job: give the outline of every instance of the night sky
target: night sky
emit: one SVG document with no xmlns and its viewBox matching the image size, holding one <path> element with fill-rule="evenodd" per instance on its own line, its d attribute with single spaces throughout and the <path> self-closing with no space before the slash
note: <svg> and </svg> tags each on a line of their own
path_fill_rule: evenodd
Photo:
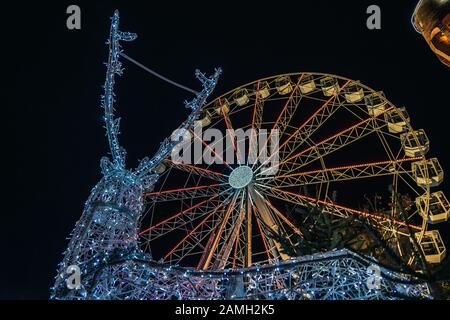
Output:
<svg viewBox="0 0 450 320">
<path fill-rule="evenodd" d="M 431 154 L 438 157 L 445 172 L 450 172 L 449 131 L 448 119 L 450 70 L 439 62 L 409 21 L 417 1 L 331 1 L 316 0 L 312 1 L 261 1 L 251 4 L 228 1 L 219 6 L 215 0 L 201 6 L 191 1 L 122 1 L 71 1 L 20 3 L 12 7 L 2 4 L 2 69 L 3 87 L 0 91 L 6 104 L 2 104 L 6 145 L 12 142 L 12 151 L 3 148 L 2 157 L 11 162 L 2 167 L 9 177 L 2 183 L 7 189 L 1 212 L 1 256 L 0 299 L 47 299 L 56 271 L 56 267 L 67 245 L 66 239 L 80 216 L 90 190 L 100 178 L 99 160 L 107 151 L 107 143 L 101 121 L 100 96 L 104 80 L 109 18 L 116 8 L 120 10 L 122 31 L 137 32 L 138 40 L 123 45 L 127 54 L 168 77 L 195 89 L 200 89 L 193 72 L 197 67 L 208 74 L 218 65 L 225 71 L 215 92 L 216 96 L 242 84 L 265 77 L 290 72 L 312 71 L 336 74 L 358 80 L 377 90 L 382 90 L 395 105 L 407 107 L 414 128 L 425 128 L 431 142 Z M 121 143 L 128 151 L 128 164 L 135 167 L 138 159 L 152 155 L 165 137 L 185 119 L 187 112 L 182 103 L 190 94 L 160 81 L 124 60 L 125 75 L 117 80 L 118 115 L 123 117 Z M 382 29 L 371 31 L 366 28 L 366 7 L 377 3 L 382 9 Z M 82 13 L 81 30 L 67 30 L 66 25 L 66 7 L 71 4 L 80 5 Z M 445 181 L 441 188 L 450 196 L 450 183 Z"/>
</svg>

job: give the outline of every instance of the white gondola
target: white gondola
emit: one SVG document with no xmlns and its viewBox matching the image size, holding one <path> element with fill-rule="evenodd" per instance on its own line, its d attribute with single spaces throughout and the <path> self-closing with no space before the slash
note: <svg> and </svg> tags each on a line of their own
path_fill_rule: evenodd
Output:
<svg viewBox="0 0 450 320">
<path fill-rule="evenodd" d="M 406 157 L 416 157 L 425 155 L 429 150 L 429 140 L 424 130 L 420 128 L 419 130 L 402 134 L 401 139 L 402 144 Z"/>
<path fill-rule="evenodd" d="M 450 213 L 450 205 L 446 197 L 442 191 L 438 191 L 430 195 L 428 205 L 428 216 L 426 213 L 427 203 L 427 199 L 428 195 L 426 194 L 422 196 L 416 198 L 416 205 L 420 215 L 425 219 L 427 215 L 427 221 L 431 224 L 435 224 L 447 221 L 449 217 Z"/>
<path fill-rule="evenodd" d="M 165 172 L 167 168 L 166 167 L 163 163 L 158 164 L 154 169 L 154 172 L 158 174 L 161 174 Z"/>
<path fill-rule="evenodd" d="M 246 105 L 249 101 L 248 90 L 246 89 L 240 89 L 233 93 L 234 101 L 238 106 L 242 106 Z"/>
<path fill-rule="evenodd" d="M 275 80 L 275 85 L 279 94 L 284 95 L 288 94 L 289 93 L 293 90 L 292 83 L 289 77 L 287 76 L 283 76 L 278 78 Z"/>
<path fill-rule="evenodd" d="M 428 263 L 438 263 L 442 262 L 446 255 L 446 248 L 440 234 L 438 230 L 433 230 L 431 231 L 426 231 L 421 239 L 419 240 L 420 236 L 420 232 L 416 233 L 415 236 L 424 254 L 425 258 Z"/>
<path fill-rule="evenodd" d="M 439 162 L 435 157 L 431 159 L 412 163 L 412 169 L 416 183 L 423 188 L 428 186 L 433 187 L 437 186 L 442 183 L 444 177 L 444 173 L 442 168 Z"/>
<path fill-rule="evenodd" d="M 316 85 L 314 81 L 314 77 L 311 75 L 305 75 L 302 79 L 299 84 L 299 86 L 301 93 L 306 94 L 307 94 L 315 90 L 316 89 Z"/>
<path fill-rule="evenodd" d="M 200 118 L 200 119 L 195 122 L 195 126 L 198 126 L 205 127 L 211 124 L 211 117 L 209 112 L 207 111 L 205 111 Z"/>
<path fill-rule="evenodd" d="M 255 91 L 257 95 L 258 99 L 262 99 L 263 100 L 267 98 L 270 94 L 270 87 L 267 81 L 263 81 L 255 85 Z"/>
<path fill-rule="evenodd" d="M 364 93 L 363 89 L 359 83 L 360 82 L 353 82 L 344 88 L 344 95 L 348 103 L 355 103 L 361 101 L 364 97 Z"/>
<path fill-rule="evenodd" d="M 330 96 L 337 95 L 337 94 L 339 91 L 339 87 L 337 79 L 330 77 L 326 77 L 322 79 L 321 78 L 320 85 L 321 87 L 324 95 L 326 96 Z"/>
<path fill-rule="evenodd" d="M 215 101 L 215 112 L 220 115 L 225 115 L 229 113 L 230 109 L 230 105 L 227 99 L 220 99 Z"/>
<path fill-rule="evenodd" d="M 388 123 L 388 128 L 389 132 L 394 133 L 401 133 L 406 131 L 407 129 L 408 124 L 410 120 L 409 116 L 405 108 L 403 107 L 404 108 L 394 109 L 389 111 L 385 113 L 384 114 L 385 121 Z"/>
<path fill-rule="evenodd" d="M 379 92 L 373 93 L 364 97 L 365 102 L 369 115 L 376 117 L 383 113 L 386 110 L 387 102 L 383 92 Z"/>
</svg>

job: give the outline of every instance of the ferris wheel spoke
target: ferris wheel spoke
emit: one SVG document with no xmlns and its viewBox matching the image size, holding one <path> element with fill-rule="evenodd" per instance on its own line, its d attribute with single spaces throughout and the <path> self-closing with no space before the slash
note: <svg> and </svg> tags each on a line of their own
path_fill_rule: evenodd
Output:
<svg viewBox="0 0 450 320">
<path fill-rule="evenodd" d="M 163 261 L 168 261 L 172 262 L 176 261 L 177 263 L 181 261 L 183 257 L 184 257 L 191 252 L 193 248 L 194 248 L 199 244 L 202 239 L 201 237 L 196 237 L 196 233 L 200 227 L 204 226 L 213 215 L 216 212 L 214 211 L 208 214 L 205 218 L 201 220 L 199 224 L 197 224 L 195 228 L 191 230 L 163 257 Z M 171 256 L 175 256 L 175 258 L 171 258 Z M 209 221 L 214 222 L 214 219 Z M 191 239 L 193 241 L 188 241 Z"/>
<path fill-rule="evenodd" d="M 403 164 L 422 159 L 420 156 L 415 158 L 405 158 L 397 160 L 360 164 L 348 166 L 303 172 L 291 174 L 281 175 L 274 177 L 265 177 L 257 179 L 258 182 L 263 182 L 267 185 L 279 188 L 283 188 L 322 183 L 336 182 L 343 181 L 378 177 L 392 175 L 410 174 L 412 171 L 411 167 L 405 169 Z M 274 181 L 268 181 L 269 179 Z"/>
<path fill-rule="evenodd" d="M 234 270 L 239 262 L 239 267 L 249 267 L 252 263 L 252 235 L 251 204 L 249 200 L 250 195 L 249 195 L 248 191 L 244 191 L 242 195 L 243 197 L 246 196 L 245 201 L 242 202 L 240 210 L 242 210 L 243 217 L 242 218 L 243 221 L 239 224 L 238 230 L 238 234 L 236 238 L 234 249 L 232 266 Z"/>
<path fill-rule="evenodd" d="M 299 85 L 304 76 L 302 73 L 295 85 L 290 96 L 287 100 L 275 123 L 274 124 L 272 129 L 278 129 L 280 137 L 282 136 L 288 126 L 298 107 L 304 95 L 299 91 Z"/>
<path fill-rule="evenodd" d="M 322 126 L 325 122 L 333 116 L 336 111 L 344 105 L 339 99 L 339 95 L 337 94 L 327 100 L 305 121 L 296 129 L 294 133 L 289 136 L 285 142 L 281 145 L 279 149 L 280 153 L 280 157 L 287 158 L 309 139 L 316 130 Z M 347 86 L 351 82 L 347 81 L 339 88 L 339 92 Z"/>
<path fill-rule="evenodd" d="M 252 259 L 251 234 L 251 230 L 247 227 L 251 226 L 251 220 L 248 220 L 251 214 L 246 208 L 244 211 L 244 221 L 239 226 L 238 234 L 234 249 L 233 258 L 233 265 L 232 263 L 233 268 L 242 267 L 250 267 Z"/>
<path fill-rule="evenodd" d="M 215 155 L 213 156 L 229 168 L 231 169 L 231 166 L 224 160 L 222 156 L 216 153 L 216 151 L 199 136 L 195 133 L 195 130 L 190 129 L 190 131 L 194 138 L 201 142 L 204 147 Z"/>
<path fill-rule="evenodd" d="M 227 181 L 226 177 L 224 174 L 208 169 L 201 168 L 201 167 L 189 164 L 180 163 L 176 163 L 171 160 L 167 159 L 163 161 L 166 166 L 177 169 L 193 175 L 208 178 L 214 181 L 222 182 L 223 183 Z"/>
<path fill-rule="evenodd" d="M 400 149 L 399 148 L 398 153 L 396 157 L 394 154 L 394 153 L 389 146 L 389 144 L 386 138 L 385 133 L 383 133 L 379 131 L 376 132 L 382 146 L 388 156 L 390 160 L 396 159 L 400 157 L 400 153 L 404 150 Z M 399 139 L 399 137 L 394 137 L 397 139 Z"/>
<path fill-rule="evenodd" d="M 259 129 L 261 128 L 263 113 L 264 99 L 260 99 L 258 94 L 256 94 L 255 97 L 255 101 L 253 109 L 252 122 L 252 128 L 255 129 Z M 258 82 L 256 87 L 256 91 L 259 92 L 260 86 L 260 82 Z"/>
<path fill-rule="evenodd" d="M 302 237 L 303 237 L 303 235 L 301 231 L 294 225 L 294 223 L 289 220 L 286 214 L 281 213 L 265 196 L 264 200 L 266 203 L 279 218 L 290 227 L 291 230 L 298 235 Z"/>
<path fill-rule="evenodd" d="M 294 152 L 304 143 L 309 139 L 311 135 L 333 115 L 342 105 L 341 103 L 335 103 L 335 100 L 338 99 L 338 95 L 333 95 L 332 97 L 325 101 L 323 103 L 313 115 L 312 115 L 297 128 L 295 130 L 275 151 L 267 160 L 258 167 L 256 171 L 263 167 L 268 162 L 279 152 L 281 159 L 285 159 Z M 349 82 L 349 80 L 340 87 L 341 91 Z"/>
<path fill-rule="evenodd" d="M 176 258 L 176 262 L 180 262 L 186 255 L 191 253 L 193 249 L 201 244 L 201 243 L 212 231 L 219 218 L 211 219 L 214 215 L 218 215 L 219 211 L 224 206 L 229 202 L 231 197 L 229 197 L 223 202 L 219 203 L 217 207 L 212 210 L 192 229 L 164 256 L 163 260 L 167 261 L 168 259 L 172 261 Z"/>
<path fill-rule="evenodd" d="M 245 217 L 245 213 L 243 195 L 243 191 L 239 196 L 241 197 L 239 206 L 236 204 L 232 210 L 233 214 L 230 217 L 223 230 L 221 239 L 217 247 L 217 254 L 215 254 L 215 259 L 214 263 L 211 263 L 213 269 L 221 269 L 225 268 L 230 265 L 234 261 L 236 257 L 230 256 L 232 252 L 233 246 L 235 247 L 237 252 L 237 247 L 239 244 L 239 236 L 241 225 L 243 224 Z"/>
<path fill-rule="evenodd" d="M 214 230 L 215 225 L 221 220 L 218 217 L 214 218 L 215 214 L 211 214 L 207 219 L 205 218 L 200 225 L 198 229 L 187 235 L 179 242 L 175 246 L 171 251 L 164 256 L 163 260 L 168 262 L 172 264 L 178 264 L 190 256 L 198 256 L 204 252 L 205 248 L 202 243 Z"/>
<path fill-rule="evenodd" d="M 203 204 L 203 205 L 196 208 L 188 213 L 178 216 L 173 219 L 168 221 L 153 228 L 148 228 L 145 233 L 142 231 L 140 235 L 145 237 L 146 232 L 149 240 L 153 241 L 174 231 L 178 231 L 183 230 L 187 232 L 189 227 L 200 218 L 210 215 L 212 213 L 217 213 L 222 207 L 230 202 L 230 196 L 223 199 L 218 198 Z"/>
<path fill-rule="evenodd" d="M 299 85 L 304 75 L 302 74 L 299 78 L 289 97 L 286 101 L 281 111 L 272 127 L 272 129 L 269 134 L 269 136 L 262 147 L 257 153 L 258 153 L 257 159 L 260 159 L 263 151 L 266 147 L 268 143 L 271 139 L 274 131 L 272 130 L 277 129 L 280 137 L 289 125 L 290 122 L 303 96 L 299 90 Z M 258 163 L 255 162 L 252 167 L 253 170 Z M 264 161 L 265 164 L 268 161 Z"/>
<path fill-rule="evenodd" d="M 240 238 L 241 228 L 241 224 L 238 225 L 237 236 L 237 241 L 234 242 L 234 247 L 233 256 L 232 268 L 235 269 L 236 267 L 237 260 L 239 259 L 238 254 L 239 249 L 240 245 Z M 241 262 L 243 266 L 243 261 L 241 258 Z"/>
<path fill-rule="evenodd" d="M 247 166 L 250 162 L 251 155 L 256 155 L 258 151 L 257 140 L 257 136 L 256 131 L 259 131 L 261 129 L 263 113 L 264 99 L 260 98 L 258 92 L 255 96 L 255 101 L 253 109 L 252 117 L 251 132 L 249 139 L 248 153 L 249 155 L 247 159 Z M 258 82 L 256 86 L 256 91 L 259 92 L 260 86 L 260 82 Z"/>
<path fill-rule="evenodd" d="M 274 247 L 271 247 L 266 238 L 266 236 L 265 232 L 262 227 L 260 220 L 256 213 L 256 208 L 252 207 L 253 214 L 258 228 L 262 243 L 263 243 L 265 253 L 267 257 L 269 263 L 273 263 L 276 259 L 277 258 L 273 254 Z"/>
<path fill-rule="evenodd" d="M 214 264 L 214 269 L 221 269 L 225 268 L 233 247 L 238 245 L 238 237 L 240 232 L 240 228 L 245 219 L 244 200 L 242 196 L 241 203 L 238 210 L 236 215 L 227 235 L 225 237 L 222 245 L 217 255 L 217 258 Z M 243 196 L 243 193 L 240 195 Z"/>
<path fill-rule="evenodd" d="M 140 237 L 146 233 L 151 232 L 156 234 L 152 238 L 153 240 L 162 235 L 172 231 L 178 228 L 187 224 L 193 218 L 204 215 L 214 204 L 215 202 L 219 203 L 224 200 L 219 197 L 225 192 L 220 193 L 222 194 L 216 194 L 210 198 L 204 200 L 186 209 L 184 209 L 174 214 L 160 222 L 153 225 L 140 232 Z M 185 216 L 189 213 L 189 217 Z"/>
<path fill-rule="evenodd" d="M 319 142 L 298 153 L 280 161 L 280 169 L 283 174 L 287 174 L 300 171 L 299 169 L 308 164 L 326 156 L 350 144 L 363 138 L 377 130 L 381 129 L 387 125 L 385 122 L 375 117 L 360 122 L 350 127 L 339 132 L 334 135 Z M 390 108 L 384 111 L 386 112 L 392 109 Z"/>
<path fill-rule="evenodd" d="M 287 234 L 283 226 L 278 219 L 277 212 L 274 212 L 267 204 L 265 197 L 257 190 L 253 188 L 250 188 L 250 193 L 252 200 L 255 205 L 256 210 L 255 215 L 259 218 L 262 225 L 269 233 L 269 234 L 281 236 L 283 234 Z M 268 237 L 267 241 L 271 247 L 272 255 L 278 259 L 279 258 L 285 260 L 289 258 L 282 250 L 282 245 L 279 240 L 272 237 Z M 265 232 L 264 235 L 268 235 Z"/>
<path fill-rule="evenodd" d="M 236 202 L 239 196 L 239 192 L 235 192 L 233 198 L 224 215 L 216 232 L 212 235 L 207 247 L 204 252 L 204 257 L 202 257 L 201 262 L 204 261 L 203 265 L 200 267 L 203 269 L 208 269 L 214 256 L 218 257 L 217 256 L 217 251 L 220 242 L 225 242 L 224 235 L 224 231 L 227 231 L 233 225 L 230 217 L 235 209 Z"/>
<path fill-rule="evenodd" d="M 417 226 L 406 222 L 397 220 L 392 217 L 376 213 L 363 211 L 354 209 L 323 200 L 314 199 L 314 198 L 275 188 L 268 188 L 261 191 L 266 195 L 298 205 L 309 208 L 312 207 L 319 206 L 322 211 L 341 218 L 348 218 L 353 215 L 360 216 L 376 222 L 376 223 L 387 222 L 398 227 L 408 227 L 412 229 L 421 230 L 421 226 Z"/>
<path fill-rule="evenodd" d="M 165 190 L 156 192 L 146 193 L 145 195 L 150 202 L 160 202 L 180 200 L 199 198 L 206 197 L 210 197 L 217 193 L 219 188 L 228 185 L 225 183 L 220 184 L 216 184 L 201 186 L 182 188 L 170 190 Z"/>
<path fill-rule="evenodd" d="M 406 176 L 410 178 L 407 180 L 406 177 L 401 175 L 398 176 L 403 183 L 407 186 L 414 192 L 416 196 L 420 196 L 424 193 L 420 193 L 422 192 L 427 192 L 425 188 L 417 186 L 418 185 L 414 186 L 411 184 L 411 180 L 412 181 L 415 181 L 415 177 L 413 176 L 412 172 L 411 172 L 406 175 Z M 418 188 L 421 192 L 420 192 L 417 190 Z"/>
<path fill-rule="evenodd" d="M 246 234 L 245 243 L 243 247 L 245 248 L 245 262 L 244 266 L 249 267 L 252 263 L 252 238 L 253 234 L 252 229 L 252 204 L 250 200 L 250 196 L 248 191 L 247 190 L 247 195 L 246 212 L 247 216 L 246 227 Z"/>
<path fill-rule="evenodd" d="M 230 118 L 228 114 L 226 113 L 222 113 L 223 115 L 224 121 L 228 130 L 227 131 L 227 135 L 229 135 L 234 153 L 236 157 L 238 164 L 242 164 L 242 158 L 241 151 L 239 147 L 240 145 L 240 141 L 236 141 L 236 137 L 234 129 Z"/>
</svg>

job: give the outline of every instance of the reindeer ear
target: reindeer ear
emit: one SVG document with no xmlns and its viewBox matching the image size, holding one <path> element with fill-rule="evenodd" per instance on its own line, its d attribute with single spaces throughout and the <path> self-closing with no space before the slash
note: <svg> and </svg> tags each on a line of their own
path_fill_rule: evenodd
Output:
<svg viewBox="0 0 450 320">
<path fill-rule="evenodd" d="M 136 170 L 137 172 L 141 172 L 150 160 L 148 157 L 144 157 L 141 161 L 140 159 L 138 166 Z"/>
<path fill-rule="evenodd" d="M 100 163 L 101 171 L 103 175 L 107 175 L 108 174 L 114 170 L 114 166 L 111 162 L 107 157 L 102 157 Z"/>
<path fill-rule="evenodd" d="M 120 147 L 120 152 L 121 160 L 124 164 L 126 159 L 127 154 L 126 149 L 121 146 Z"/>
<path fill-rule="evenodd" d="M 159 174 L 148 174 L 150 175 L 146 175 L 140 178 L 139 182 L 142 187 L 146 192 L 150 192 L 153 190 L 154 186 L 157 181 L 159 177 Z"/>
</svg>

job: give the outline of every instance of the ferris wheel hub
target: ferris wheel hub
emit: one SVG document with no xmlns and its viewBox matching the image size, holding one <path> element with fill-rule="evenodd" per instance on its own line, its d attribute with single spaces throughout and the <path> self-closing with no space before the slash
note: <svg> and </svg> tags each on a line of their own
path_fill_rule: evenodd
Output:
<svg viewBox="0 0 450 320">
<path fill-rule="evenodd" d="M 229 183 L 232 187 L 236 189 L 240 189 L 245 187 L 250 184 L 253 178 L 253 172 L 251 168 L 248 166 L 244 165 L 236 168 L 232 171 L 229 177 Z"/>
</svg>

